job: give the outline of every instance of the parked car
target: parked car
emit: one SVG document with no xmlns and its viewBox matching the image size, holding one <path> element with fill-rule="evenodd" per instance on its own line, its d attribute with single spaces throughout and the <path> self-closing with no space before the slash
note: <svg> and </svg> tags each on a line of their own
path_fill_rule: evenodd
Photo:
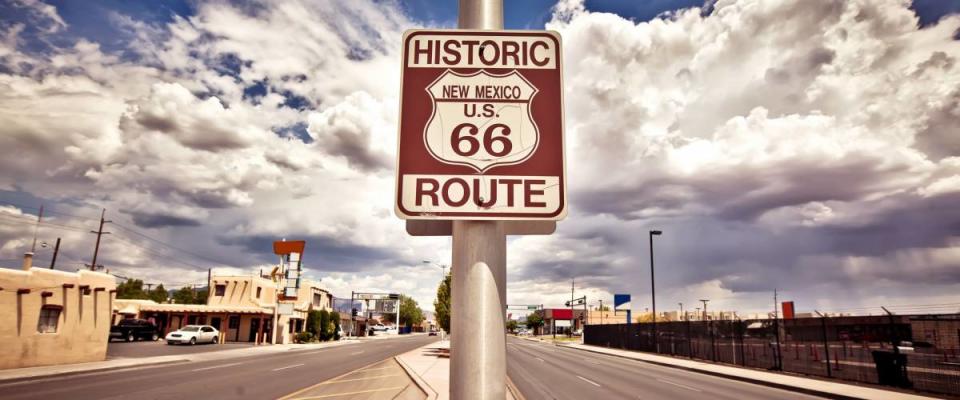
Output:
<svg viewBox="0 0 960 400">
<path fill-rule="evenodd" d="M 378 323 L 372 327 L 372 330 L 377 331 L 386 331 L 388 328 L 384 325 L 382 323 Z"/>
<path fill-rule="evenodd" d="M 217 343 L 219 339 L 219 331 L 211 326 L 207 325 L 188 325 L 177 330 L 170 332 L 165 339 L 168 345 L 187 343 L 193 345 L 199 343 Z"/>
<path fill-rule="evenodd" d="M 156 341 L 159 337 L 159 331 L 155 325 L 146 320 L 140 319 L 123 319 L 116 325 L 111 327 L 109 339 L 122 339 L 131 342 L 137 340 L 149 340 Z"/>
<path fill-rule="evenodd" d="M 428 336 L 436 336 L 438 335 L 438 331 L 437 330 L 431 329 L 428 334 Z"/>
</svg>

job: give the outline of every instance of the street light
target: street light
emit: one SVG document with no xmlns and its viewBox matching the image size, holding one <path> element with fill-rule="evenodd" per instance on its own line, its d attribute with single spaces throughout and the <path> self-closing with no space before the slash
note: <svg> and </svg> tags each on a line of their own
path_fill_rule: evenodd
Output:
<svg viewBox="0 0 960 400">
<path fill-rule="evenodd" d="M 443 264 L 434 264 L 432 261 L 428 260 L 421 261 L 425 264 L 438 266 L 442 268 L 442 279 L 446 279 L 446 271 L 447 265 Z"/>
<path fill-rule="evenodd" d="M 683 304 L 681 301 L 679 304 L 678 302 L 680 309 L 680 319 L 681 321 L 686 319 L 683 310 Z"/>
<path fill-rule="evenodd" d="M 706 320 L 708 319 L 707 306 L 708 299 L 700 299 L 699 301 L 703 303 L 703 314 L 704 318 L 702 319 Z"/>
<path fill-rule="evenodd" d="M 659 343 L 657 333 L 656 316 L 655 290 L 654 267 L 654 259 L 653 236 L 658 236 L 662 234 L 662 231 L 658 230 L 650 230 L 649 233 L 650 255 L 651 286 L 652 307 L 653 323 L 652 327 L 653 335 L 653 339 L 655 343 L 655 349 L 659 354 Z"/>
</svg>

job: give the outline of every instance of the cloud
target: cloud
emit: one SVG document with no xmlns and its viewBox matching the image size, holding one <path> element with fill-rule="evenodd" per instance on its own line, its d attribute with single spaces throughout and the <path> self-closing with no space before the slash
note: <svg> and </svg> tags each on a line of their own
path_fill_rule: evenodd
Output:
<svg viewBox="0 0 960 400">
<path fill-rule="evenodd" d="M 591 302 L 618 293 L 634 293 L 634 308 L 644 308 L 649 288 L 649 229 L 662 229 L 665 234 L 655 239 L 658 304 L 691 304 L 707 296 L 718 309 L 767 310 L 774 287 L 806 307 L 858 307 L 879 302 L 946 298 L 960 289 L 958 248 L 960 179 L 959 42 L 960 15 L 923 25 L 904 1 L 719 0 L 699 9 L 677 10 L 643 23 L 589 10 L 582 1 L 560 1 L 547 28 L 559 31 L 564 40 L 568 183 L 571 214 L 554 235 L 510 238 L 509 302 L 556 305 L 567 299 L 571 278 Z M 198 2 L 194 14 L 147 22 L 114 12 L 109 19 L 126 48 L 114 52 L 86 39 L 65 36 L 66 23 L 51 5 L 23 1 L 51 39 L 38 51 L 26 20 L 6 25 L 0 33 L 0 146 L 11 156 L 0 159 L 0 187 L 28 193 L 82 219 L 60 216 L 46 227 L 46 239 L 60 235 L 74 266 L 90 252 L 89 224 L 98 221 L 100 206 L 123 227 L 134 227 L 176 249 L 119 229 L 104 242 L 103 263 L 125 274 L 174 283 L 203 280 L 207 266 L 249 272 L 273 261 L 268 242 L 282 238 L 308 240 L 309 273 L 343 296 L 354 289 L 408 292 L 429 309 L 440 271 L 420 261 L 450 262 L 450 238 L 410 238 L 392 212 L 400 37 L 416 24 L 393 2 L 338 2 L 320 5 L 292 1 Z M 16 259 L 28 245 L 30 215 L 15 215 L 0 215 L 0 259 Z"/>
</svg>

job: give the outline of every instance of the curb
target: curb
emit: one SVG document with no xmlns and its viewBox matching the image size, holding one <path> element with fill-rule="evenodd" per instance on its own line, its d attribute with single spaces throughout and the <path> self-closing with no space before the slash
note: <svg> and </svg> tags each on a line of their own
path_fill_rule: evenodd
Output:
<svg viewBox="0 0 960 400">
<path fill-rule="evenodd" d="M 556 344 L 556 346 L 610 356 L 662 366 L 677 369 L 734 380 L 800 393 L 833 399 L 854 400 L 870 400 L 867 398 L 847 396 L 825 391 L 776 383 L 758 379 L 744 377 L 736 375 L 726 374 L 713 371 L 707 371 L 695 368 L 685 367 L 663 362 L 653 361 L 634 358 L 622 355 L 614 354 L 588 349 Z"/>
<path fill-rule="evenodd" d="M 512 395 L 515 400 L 526 400 L 526 399 L 512 381 L 508 374 L 506 377 L 506 383 L 508 392 Z"/>
<path fill-rule="evenodd" d="M 131 370 L 142 369 L 165 365 L 189 362 L 189 359 L 176 359 L 136 365 L 116 366 L 74 371 L 68 371 L 56 373 L 45 374 L 8 378 L 0 378 L 0 384 L 12 384 L 25 381 L 43 380 L 49 378 L 57 378 L 88 374 L 121 370 Z"/>
<path fill-rule="evenodd" d="M 427 394 L 427 400 L 436 400 L 438 397 L 438 393 L 418 375 L 412 371 L 412 369 L 405 363 L 401 360 L 399 355 L 392 357 L 401 367 L 405 372 L 422 391 Z"/>
</svg>

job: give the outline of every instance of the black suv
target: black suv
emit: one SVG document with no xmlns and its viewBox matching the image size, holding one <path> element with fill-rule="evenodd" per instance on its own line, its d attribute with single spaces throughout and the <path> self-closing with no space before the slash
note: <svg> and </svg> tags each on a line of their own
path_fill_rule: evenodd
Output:
<svg viewBox="0 0 960 400">
<path fill-rule="evenodd" d="M 117 325 L 111 327 L 110 334 L 110 339 L 122 339 L 129 342 L 139 339 L 156 341 L 159 337 L 159 332 L 156 326 L 148 321 L 141 319 L 125 319 L 120 321 Z"/>
</svg>

